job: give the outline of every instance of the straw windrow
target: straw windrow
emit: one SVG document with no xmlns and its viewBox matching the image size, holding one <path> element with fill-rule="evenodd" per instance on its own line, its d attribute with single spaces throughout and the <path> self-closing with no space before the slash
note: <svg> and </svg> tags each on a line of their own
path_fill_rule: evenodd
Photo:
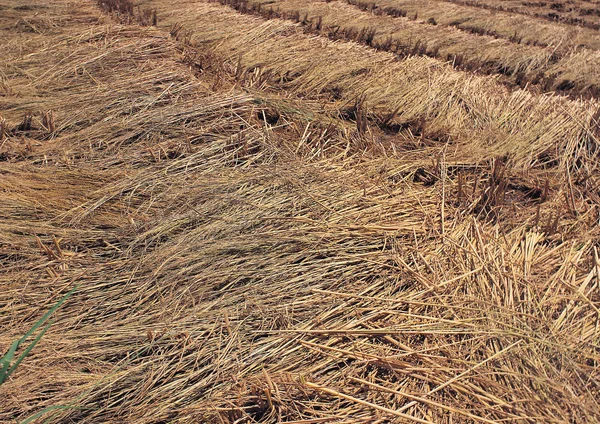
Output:
<svg viewBox="0 0 600 424">
<path fill-rule="evenodd" d="M 387 13 L 416 18 L 425 22 L 433 17 L 438 25 L 447 25 L 478 34 L 484 34 L 524 44 L 542 46 L 553 46 L 559 50 L 568 50 L 579 46 L 595 50 L 600 49 L 600 36 L 596 29 L 583 26 L 579 23 L 571 22 L 558 22 L 554 19 L 532 14 L 521 14 L 506 10 L 508 5 L 513 0 L 475 0 L 376 0 L 369 3 Z M 560 2 L 519 1 L 519 6 L 524 9 L 530 9 L 526 4 L 544 3 L 549 8 L 554 4 L 560 6 Z M 569 3 L 561 3 L 567 8 L 573 8 L 586 3 L 573 1 Z M 365 4 L 369 0 L 344 0 L 350 3 Z"/>
<path fill-rule="evenodd" d="M 448 61 L 456 68 L 484 74 L 503 75 L 505 84 L 544 91 L 553 90 L 575 96 L 597 96 L 599 88 L 595 64 L 599 59 L 596 51 L 589 49 L 568 47 L 563 42 L 541 46 L 523 42 L 515 37 L 500 38 L 495 34 L 462 29 L 454 25 L 439 25 L 436 18 L 440 14 L 430 14 L 417 19 L 418 11 L 414 11 L 414 18 L 406 11 L 381 3 L 359 0 L 347 1 L 351 6 L 341 1 L 334 2 L 285 0 L 264 2 L 259 0 L 222 1 L 238 9 L 268 17 L 275 16 L 301 23 L 308 31 L 326 35 L 333 39 L 343 39 L 357 41 L 380 50 L 390 51 L 402 56 L 411 55 L 424 55 Z"/>
</svg>

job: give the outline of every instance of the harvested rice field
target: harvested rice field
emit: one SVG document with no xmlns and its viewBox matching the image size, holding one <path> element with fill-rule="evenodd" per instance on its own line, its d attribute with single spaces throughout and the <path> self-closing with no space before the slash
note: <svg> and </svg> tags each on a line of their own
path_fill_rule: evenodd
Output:
<svg viewBox="0 0 600 424">
<path fill-rule="evenodd" d="M 596 25 L 595 2 L 387 0 L 0 0 L 0 356 L 0 423 L 599 423 L 600 413 L 600 32 Z"/>
</svg>

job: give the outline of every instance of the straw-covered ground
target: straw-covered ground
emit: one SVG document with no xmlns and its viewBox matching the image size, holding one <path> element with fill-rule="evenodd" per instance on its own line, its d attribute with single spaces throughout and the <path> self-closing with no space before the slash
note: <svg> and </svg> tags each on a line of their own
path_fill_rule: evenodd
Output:
<svg viewBox="0 0 600 424">
<path fill-rule="evenodd" d="M 20 422 L 39 413 L 38 422 L 189 423 L 376 423 L 398 422 L 443 423 L 600 423 L 600 261 L 598 254 L 600 204 L 598 102 L 509 87 L 497 77 L 466 72 L 437 57 L 402 55 L 310 30 L 306 23 L 256 13 L 249 3 L 236 1 L 146 0 L 136 7 L 123 0 L 0 0 L 0 327 L 2 353 L 75 285 L 79 288 L 53 316 L 53 325 L 0 389 L 0 422 Z"/>
</svg>

